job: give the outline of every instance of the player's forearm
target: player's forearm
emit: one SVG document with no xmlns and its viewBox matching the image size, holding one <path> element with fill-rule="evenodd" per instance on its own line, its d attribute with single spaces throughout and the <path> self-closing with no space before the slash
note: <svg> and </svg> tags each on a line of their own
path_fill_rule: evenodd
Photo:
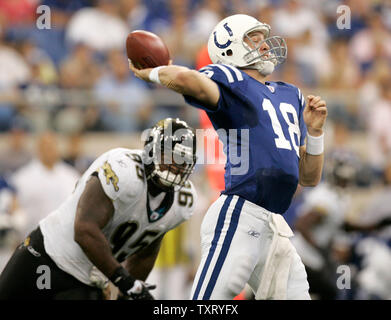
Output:
<svg viewBox="0 0 391 320">
<path fill-rule="evenodd" d="M 131 256 L 126 260 L 125 267 L 128 272 L 133 276 L 138 279 L 145 281 L 147 278 L 153 267 L 156 260 L 156 256 L 154 257 L 149 257 L 141 261 L 137 258 L 133 256 Z"/>
<path fill-rule="evenodd" d="M 320 182 L 321 178 L 322 171 L 324 159 L 324 154 L 318 155 L 313 155 L 303 152 L 300 159 L 299 176 L 299 182 L 301 186 L 307 187 L 311 187 L 315 186 Z"/>
<path fill-rule="evenodd" d="M 195 98 L 199 101 L 205 103 L 205 105 L 212 109 L 216 107 L 220 96 L 220 92 L 215 82 L 206 77 L 202 74 L 195 70 L 191 70 L 183 67 L 176 67 L 179 68 L 174 70 L 170 68 L 175 66 L 159 69 L 159 78 L 161 83 L 168 88 L 173 90 L 181 94 L 191 96 Z"/>
<path fill-rule="evenodd" d="M 136 76 L 143 80 L 150 82 L 156 82 L 164 86 L 181 94 L 189 94 L 193 86 L 194 85 L 189 85 L 189 79 L 188 75 L 191 74 L 191 70 L 186 67 L 174 65 L 170 65 L 168 66 L 162 66 L 158 68 L 152 69 L 153 68 L 139 70 L 132 67 L 131 68 L 135 73 Z"/>
<path fill-rule="evenodd" d="M 119 262 L 113 257 L 110 245 L 101 230 L 97 227 L 90 226 L 86 224 L 84 225 L 75 225 L 75 240 L 79 245 L 92 263 L 106 276 L 110 278 L 116 269 L 121 266 Z"/>
<path fill-rule="evenodd" d="M 181 94 L 194 97 L 201 102 L 205 103 L 205 105 L 212 108 L 217 106 L 220 94 L 219 90 L 216 83 L 204 75 L 195 70 L 194 70 L 181 66 L 174 65 L 164 66 L 152 69 L 137 69 L 130 63 L 129 67 L 137 77 L 145 81 L 158 83 Z"/>
<path fill-rule="evenodd" d="M 306 146 L 300 148 L 299 178 L 299 182 L 301 186 L 307 187 L 311 187 L 315 186 L 320 182 L 321 178 L 324 160 L 323 143 L 323 130 L 310 127 L 308 127 L 307 144 Z"/>
<path fill-rule="evenodd" d="M 162 85 L 181 94 L 187 94 L 189 90 L 187 83 L 187 78 L 183 76 L 187 74 L 192 71 L 188 68 L 181 66 L 171 65 L 160 69 L 158 73 L 159 79 Z"/>
<path fill-rule="evenodd" d="M 160 248 L 163 235 L 160 238 L 154 241 L 151 245 L 144 249 L 140 252 L 138 252 L 127 258 L 125 265 L 127 271 L 138 279 L 145 281 L 146 280 L 154 265 Z"/>
<path fill-rule="evenodd" d="M 191 96 L 196 98 L 209 104 L 211 104 L 210 93 L 205 87 L 204 81 L 210 81 L 201 74 L 195 70 L 191 70 L 185 67 L 177 66 L 170 66 L 159 69 L 159 79 L 162 85 L 181 94 Z"/>
</svg>

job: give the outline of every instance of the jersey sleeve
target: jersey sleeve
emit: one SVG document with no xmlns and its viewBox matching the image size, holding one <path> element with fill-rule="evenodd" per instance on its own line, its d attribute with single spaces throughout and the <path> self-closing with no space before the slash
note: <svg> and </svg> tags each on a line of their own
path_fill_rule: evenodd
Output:
<svg viewBox="0 0 391 320">
<path fill-rule="evenodd" d="M 246 99 L 242 92 L 241 87 L 244 83 L 244 79 L 242 74 L 240 70 L 232 66 L 220 64 L 212 64 L 207 66 L 200 69 L 199 72 L 203 74 L 215 82 L 218 86 L 220 93 L 220 97 L 218 103 L 217 110 L 212 110 L 203 104 L 194 97 L 186 95 L 184 95 L 185 101 L 189 104 L 193 106 L 204 110 L 211 113 L 219 111 L 224 111 L 228 104 L 236 105 L 245 103 Z"/>
<path fill-rule="evenodd" d="M 99 180 L 106 195 L 113 201 L 121 201 L 126 202 L 137 196 L 137 195 L 142 187 L 144 177 L 143 176 L 141 167 L 137 168 L 137 164 L 129 155 L 123 154 L 115 154 L 110 156 L 97 170 Z"/>
<path fill-rule="evenodd" d="M 303 95 L 300 90 L 300 89 L 297 88 L 299 104 L 300 104 L 299 120 L 300 134 L 300 142 L 299 140 L 300 146 L 303 146 L 305 144 L 305 140 L 307 132 L 307 128 L 305 122 L 304 123 L 303 113 L 305 106 L 305 100 Z"/>
<path fill-rule="evenodd" d="M 185 186 L 181 188 L 178 192 L 176 201 L 177 205 L 175 212 L 175 222 L 172 229 L 179 225 L 190 218 L 194 211 L 195 206 L 197 202 L 197 195 L 196 190 L 194 186 L 191 181 L 188 181 Z"/>
<path fill-rule="evenodd" d="M 187 220 L 191 217 L 194 211 L 195 205 L 197 202 L 197 193 L 195 188 L 192 182 L 188 181 L 186 188 L 183 188 L 182 193 L 179 194 L 179 204 L 182 204 L 181 209 L 181 214 L 184 219 Z"/>
</svg>

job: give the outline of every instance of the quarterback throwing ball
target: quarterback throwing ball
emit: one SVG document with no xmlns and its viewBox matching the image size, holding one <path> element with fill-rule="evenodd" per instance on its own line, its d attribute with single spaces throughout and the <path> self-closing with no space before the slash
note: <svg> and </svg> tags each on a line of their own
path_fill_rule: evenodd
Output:
<svg viewBox="0 0 391 320">
<path fill-rule="evenodd" d="M 226 18 L 217 24 L 209 37 L 208 52 L 213 63 L 198 71 L 174 65 L 138 70 L 130 63 L 131 70 L 141 79 L 161 84 L 183 95 L 188 104 L 205 110 L 224 144 L 227 160 L 225 171 L 225 189 L 206 214 L 201 228 L 202 258 L 193 286 L 192 299 L 231 299 L 241 291 L 247 282 L 254 292 L 257 299 L 309 299 L 307 278 L 304 266 L 289 239 L 293 234 L 282 215 L 288 209 L 299 182 L 302 186 L 314 186 L 320 181 L 323 163 L 323 128 L 327 115 L 326 102 L 318 96 L 309 95 L 306 101 L 299 89 L 290 83 L 272 82 L 265 79 L 287 58 L 287 47 L 284 39 L 278 36 L 271 36 L 271 27 L 248 15 L 238 14 Z"/>
</svg>

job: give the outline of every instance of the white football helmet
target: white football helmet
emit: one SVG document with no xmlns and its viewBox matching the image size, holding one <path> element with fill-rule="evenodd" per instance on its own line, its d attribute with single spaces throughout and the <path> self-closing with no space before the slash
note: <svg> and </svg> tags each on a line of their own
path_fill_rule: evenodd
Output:
<svg viewBox="0 0 391 320">
<path fill-rule="evenodd" d="M 213 63 L 219 63 L 231 65 L 240 68 L 246 68 L 255 69 L 265 76 L 271 74 L 276 66 L 284 62 L 287 56 L 287 47 L 284 39 L 277 36 L 269 37 L 271 28 L 268 24 L 262 23 L 256 19 L 250 16 L 242 14 L 237 14 L 228 17 L 219 22 L 209 37 L 208 46 L 208 53 Z M 253 43 L 248 34 L 254 31 L 259 31 L 263 33 L 265 39 L 257 45 Z M 260 48 L 265 42 L 268 46 L 270 50 L 260 52 Z M 244 40 L 246 37 L 255 47 L 253 50 Z"/>
</svg>

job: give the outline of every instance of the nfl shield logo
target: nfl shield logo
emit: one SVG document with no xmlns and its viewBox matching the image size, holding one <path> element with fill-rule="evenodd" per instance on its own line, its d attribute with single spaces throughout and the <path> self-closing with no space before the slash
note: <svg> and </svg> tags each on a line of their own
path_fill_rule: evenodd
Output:
<svg viewBox="0 0 391 320">
<path fill-rule="evenodd" d="M 152 212 L 150 215 L 150 220 L 153 221 L 157 220 L 160 216 L 157 212 Z"/>
<path fill-rule="evenodd" d="M 273 87 L 269 85 L 267 85 L 268 88 L 273 94 L 275 91 L 274 87 Z"/>
</svg>

